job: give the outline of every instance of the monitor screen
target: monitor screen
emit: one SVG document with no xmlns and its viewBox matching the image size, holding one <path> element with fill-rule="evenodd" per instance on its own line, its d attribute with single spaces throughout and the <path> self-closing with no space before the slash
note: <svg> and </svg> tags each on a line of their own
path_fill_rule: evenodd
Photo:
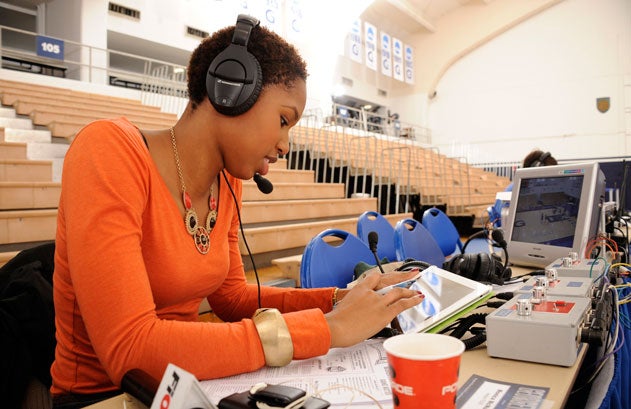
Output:
<svg viewBox="0 0 631 409">
<path fill-rule="evenodd" d="M 565 177 L 549 177 L 522 179 L 520 183 L 519 192 L 513 225 L 513 239 L 517 241 L 572 248 L 574 241 L 584 175 Z"/>
<path fill-rule="evenodd" d="M 596 236 L 599 224 L 600 206 L 604 201 L 605 181 L 604 175 L 596 162 L 518 169 L 513 180 L 514 184 L 506 224 L 507 249 L 512 263 L 525 266 L 544 267 L 573 251 L 583 258 L 586 244 Z"/>
</svg>

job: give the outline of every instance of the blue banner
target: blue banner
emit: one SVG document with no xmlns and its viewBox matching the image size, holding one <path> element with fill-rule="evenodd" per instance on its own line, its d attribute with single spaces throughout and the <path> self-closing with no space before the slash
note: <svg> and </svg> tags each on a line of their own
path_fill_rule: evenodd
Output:
<svg viewBox="0 0 631 409">
<path fill-rule="evenodd" d="M 37 44 L 36 48 L 38 57 L 39 56 L 56 59 L 64 61 L 64 42 L 61 40 L 49 37 L 37 35 L 36 39 Z"/>
</svg>

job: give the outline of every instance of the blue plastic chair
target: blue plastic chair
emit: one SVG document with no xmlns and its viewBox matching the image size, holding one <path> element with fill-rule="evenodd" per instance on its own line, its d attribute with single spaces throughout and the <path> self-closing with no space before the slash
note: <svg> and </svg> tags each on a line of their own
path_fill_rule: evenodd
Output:
<svg viewBox="0 0 631 409">
<path fill-rule="evenodd" d="M 430 233 L 421 223 L 414 219 L 407 218 L 399 221 L 395 226 L 394 241 L 398 261 L 403 261 L 409 259 L 423 261 L 442 268 L 445 258 L 441 249 Z"/>
<path fill-rule="evenodd" d="M 426 210 L 423 214 L 422 221 L 423 226 L 427 229 L 437 242 L 445 257 L 447 257 L 455 253 L 457 248 L 461 254 L 463 245 L 461 241 L 460 236 L 455 226 L 446 214 L 439 209 L 434 207 Z"/>
<path fill-rule="evenodd" d="M 343 288 L 354 279 L 354 271 L 357 264 L 362 261 L 373 266 L 376 262 L 374 256 L 367 245 L 356 236 L 346 231 L 335 229 L 327 229 L 312 238 L 304 250 L 300 268 L 301 287 L 306 288 L 332 287 L 334 286 Z M 342 239 L 341 243 L 330 240 L 324 238 L 335 238 Z"/>
<path fill-rule="evenodd" d="M 373 231 L 377 233 L 378 237 L 377 250 L 377 254 L 380 260 L 387 258 L 388 261 L 396 261 L 396 254 L 394 244 L 394 228 L 390 222 L 381 214 L 375 211 L 367 211 L 359 216 L 357 223 L 357 237 L 361 239 L 365 244 L 369 245 L 368 234 Z"/>
</svg>

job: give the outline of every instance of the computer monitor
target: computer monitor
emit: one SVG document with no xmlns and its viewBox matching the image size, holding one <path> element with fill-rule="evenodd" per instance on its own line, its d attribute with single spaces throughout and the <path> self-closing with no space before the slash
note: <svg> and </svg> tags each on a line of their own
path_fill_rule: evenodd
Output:
<svg viewBox="0 0 631 409">
<path fill-rule="evenodd" d="M 571 252 L 576 252 L 582 259 L 588 241 L 596 236 L 598 229 L 600 204 L 604 201 L 605 187 L 605 178 L 597 162 L 571 164 L 517 169 L 513 181 L 513 187 L 507 221 L 504 227 L 507 231 L 507 247 L 511 262 L 518 265 L 538 267 L 545 267 L 558 258 L 567 256 Z"/>
</svg>

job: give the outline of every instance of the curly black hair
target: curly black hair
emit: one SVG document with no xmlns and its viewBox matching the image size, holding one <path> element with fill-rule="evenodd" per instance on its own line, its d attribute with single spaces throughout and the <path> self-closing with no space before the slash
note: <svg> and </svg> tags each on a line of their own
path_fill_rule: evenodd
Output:
<svg viewBox="0 0 631 409">
<path fill-rule="evenodd" d="M 260 63 L 262 74 L 262 90 L 267 86 L 281 84 L 290 89 L 298 78 L 306 81 L 307 75 L 306 64 L 294 46 L 285 41 L 282 37 L 264 27 L 258 26 L 251 30 L 247 49 Z M 212 60 L 231 43 L 235 26 L 230 26 L 217 31 L 211 36 L 203 40 L 193 52 L 190 58 L 188 68 L 188 92 L 193 110 L 207 97 L 206 84 L 206 77 L 208 68 Z"/>
</svg>

